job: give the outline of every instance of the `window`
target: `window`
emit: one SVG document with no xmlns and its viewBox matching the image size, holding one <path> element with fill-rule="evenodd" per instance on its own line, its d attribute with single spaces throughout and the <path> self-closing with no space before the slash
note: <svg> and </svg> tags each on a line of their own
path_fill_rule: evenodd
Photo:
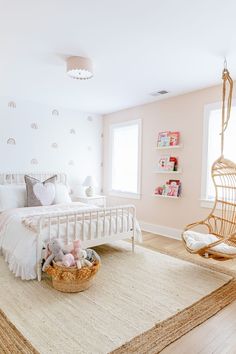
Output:
<svg viewBox="0 0 236 354">
<path fill-rule="evenodd" d="M 111 125 L 110 132 L 110 194 L 120 196 L 131 198 L 140 198 L 140 183 L 141 161 L 141 120 L 135 120 Z"/>
<path fill-rule="evenodd" d="M 205 108 L 204 134 L 203 145 L 203 152 L 202 187 L 202 200 L 208 202 L 206 203 L 202 202 L 202 206 L 212 206 L 210 202 L 214 201 L 215 195 L 215 191 L 211 176 L 211 167 L 215 160 L 220 156 L 221 152 L 221 134 L 220 136 L 221 128 L 221 103 L 208 105 Z M 231 117 L 229 122 L 228 127 L 225 133 L 224 144 L 224 156 L 232 161 L 236 161 L 236 104 L 234 103 L 232 107 L 231 113 Z"/>
</svg>

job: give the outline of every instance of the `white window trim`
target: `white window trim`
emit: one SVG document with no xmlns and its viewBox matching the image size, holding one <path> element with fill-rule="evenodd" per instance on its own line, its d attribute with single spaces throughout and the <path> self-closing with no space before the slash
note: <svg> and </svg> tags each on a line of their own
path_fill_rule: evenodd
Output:
<svg viewBox="0 0 236 354">
<path fill-rule="evenodd" d="M 142 120 L 140 119 L 137 119 L 133 120 L 125 121 L 118 123 L 114 123 L 110 125 L 109 138 L 109 185 L 108 194 L 111 196 L 121 197 L 131 199 L 141 199 L 141 179 L 142 149 L 141 151 L 142 145 Z M 113 140 L 113 130 L 117 127 L 132 125 L 134 124 L 138 124 L 139 131 L 138 144 L 138 184 L 137 193 L 125 192 L 117 190 L 113 190 L 111 186 L 112 186 L 112 162 Z"/>
<path fill-rule="evenodd" d="M 203 130 L 203 135 L 202 156 L 202 166 L 201 187 L 201 193 L 200 206 L 205 208 L 212 209 L 214 205 L 215 201 L 216 200 L 207 198 L 207 169 L 208 147 L 208 133 L 209 123 L 210 113 L 212 110 L 221 109 L 222 105 L 222 102 L 215 102 L 217 103 L 213 103 L 205 105 L 204 108 Z M 236 101 L 234 98 L 232 101 L 232 106 L 236 105 Z"/>
</svg>

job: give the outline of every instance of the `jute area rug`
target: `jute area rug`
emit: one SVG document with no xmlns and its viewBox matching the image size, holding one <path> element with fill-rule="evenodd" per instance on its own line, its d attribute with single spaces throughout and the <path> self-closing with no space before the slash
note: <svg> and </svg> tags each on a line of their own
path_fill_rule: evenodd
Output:
<svg viewBox="0 0 236 354">
<path fill-rule="evenodd" d="M 22 281 L 15 278 L 9 271 L 5 262 L 0 257 L 0 302 L 2 311 L 0 315 L 0 353 L 56 353 L 60 354 L 73 353 L 100 354 L 112 352 L 117 353 L 158 353 L 169 344 L 187 332 L 213 315 L 236 298 L 236 285 L 231 276 L 210 270 L 188 262 L 137 246 L 134 256 L 131 252 L 129 243 L 121 241 L 115 245 L 109 246 L 102 246 L 97 249 L 102 258 L 102 267 L 92 287 L 83 293 L 73 294 L 64 294 L 52 289 L 49 281 Z"/>
</svg>

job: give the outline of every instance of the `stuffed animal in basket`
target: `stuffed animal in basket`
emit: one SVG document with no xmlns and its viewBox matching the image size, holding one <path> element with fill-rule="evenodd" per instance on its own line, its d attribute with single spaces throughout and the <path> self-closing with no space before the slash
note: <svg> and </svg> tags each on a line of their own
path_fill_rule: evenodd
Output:
<svg viewBox="0 0 236 354">
<path fill-rule="evenodd" d="M 62 265 L 66 267 L 70 267 L 75 265 L 76 263 L 75 264 L 75 259 L 73 255 L 71 253 L 67 253 L 69 254 L 64 255 L 62 259 Z"/>
<path fill-rule="evenodd" d="M 73 248 L 72 252 L 71 252 L 74 257 L 75 261 L 76 264 L 78 269 L 80 269 L 85 266 L 91 267 L 92 266 L 92 262 L 89 262 L 91 261 L 87 259 L 87 254 L 86 250 L 82 250 L 81 245 L 81 241 L 79 240 L 74 240 L 73 243 Z"/>
<path fill-rule="evenodd" d="M 87 256 L 87 251 L 85 250 L 80 250 L 78 256 L 77 260 L 76 261 L 77 268 L 80 269 L 85 266 L 90 267 L 92 266 L 92 262 L 90 262 L 87 258 L 86 260 Z"/>
<path fill-rule="evenodd" d="M 91 262 L 97 261 L 97 262 L 101 263 L 101 259 L 100 257 L 97 253 L 97 252 L 92 249 L 86 249 L 87 255 L 86 259 Z"/>
<path fill-rule="evenodd" d="M 71 252 L 75 259 L 79 258 L 79 253 L 81 249 L 81 241 L 79 240 L 74 240 L 73 243 L 73 250 Z"/>
<path fill-rule="evenodd" d="M 74 240 L 73 243 L 73 249 L 71 253 L 73 254 L 75 261 L 75 263 L 78 269 L 81 269 L 82 267 L 82 265 L 80 261 L 81 253 L 82 249 L 81 248 L 81 241 L 79 240 Z"/>
<path fill-rule="evenodd" d="M 60 261 L 62 261 L 64 254 L 62 250 L 61 244 L 59 240 L 55 239 L 55 240 L 50 241 L 47 246 L 50 253 L 50 254 L 46 259 L 42 269 L 43 269 L 44 272 L 46 269 L 54 259 L 55 262 Z"/>
</svg>

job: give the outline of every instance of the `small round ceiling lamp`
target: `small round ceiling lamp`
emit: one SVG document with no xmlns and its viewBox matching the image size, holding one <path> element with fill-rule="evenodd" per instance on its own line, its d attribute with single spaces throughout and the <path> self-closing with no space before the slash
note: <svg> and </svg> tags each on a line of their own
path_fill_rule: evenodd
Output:
<svg viewBox="0 0 236 354">
<path fill-rule="evenodd" d="M 67 59 L 67 72 L 68 76 L 74 79 L 84 80 L 89 79 L 93 77 L 93 72 L 92 61 L 88 58 L 77 56 L 72 56 Z"/>
</svg>

